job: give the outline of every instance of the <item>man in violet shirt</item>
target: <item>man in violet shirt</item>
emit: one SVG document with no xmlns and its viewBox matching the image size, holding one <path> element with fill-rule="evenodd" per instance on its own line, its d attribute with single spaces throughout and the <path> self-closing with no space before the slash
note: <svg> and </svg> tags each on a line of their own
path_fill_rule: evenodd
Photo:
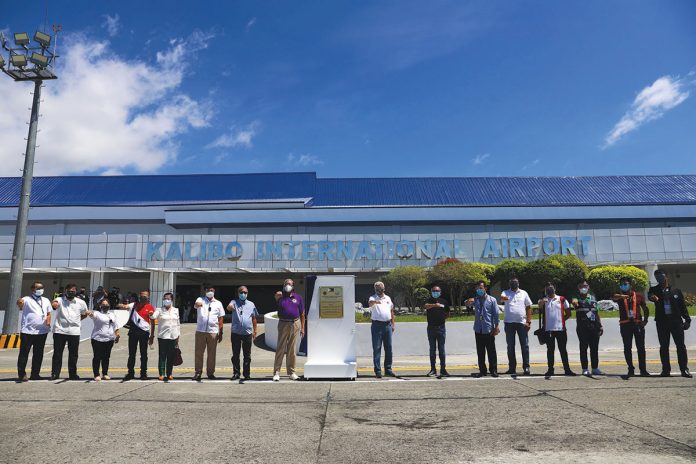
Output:
<svg viewBox="0 0 696 464">
<path fill-rule="evenodd" d="M 278 335 L 276 352 L 274 364 L 274 372 L 273 381 L 279 381 L 283 357 L 286 356 L 286 365 L 287 373 L 293 381 L 299 378 L 295 373 L 297 336 L 303 337 L 305 332 L 305 312 L 303 299 L 300 295 L 294 292 L 294 283 L 292 279 L 285 279 L 282 294 L 277 301 L 277 307 L 279 323 L 278 326 Z"/>
</svg>

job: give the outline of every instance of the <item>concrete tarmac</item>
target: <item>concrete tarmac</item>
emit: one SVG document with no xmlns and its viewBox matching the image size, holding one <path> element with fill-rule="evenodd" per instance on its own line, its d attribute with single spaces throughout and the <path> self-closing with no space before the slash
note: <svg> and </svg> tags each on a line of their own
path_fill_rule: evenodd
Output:
<svg viewBox="0 0 696 464">
<path fill-rule="evenodd" d="M 558 376 L 544 379 L 545 359 L 537 354 L 532 360 L 532 377 L 471 378 L 475 362 L 472 356 L 449 357 L 450 379 L 425 378 L 429 362 L 426 356 L 395 357 L 396 379 L 374 379 L 369 358 L 359 358 L 360 376 L 356 381 L 291 381 L 284 376 L 278 384 L 270 381 L 274 353 L 265 349 L 260 336 L 252 353 L 252 381 L 231 382 L 229 333 L 218 347 L 216 380 L 191 381 L 193 354 L 193 326 L 186 325 L 181 342 L 185 363 L 173 373 L 177 379 L 168 383 L 156 381 L 156 350 L 149 351 L 151 380 L 122 382 L 127 351 L 125 336 L 112 353 L 111 381 L 94 382 L 91 378 L 91 348 L 88 340 L 81 344 L 79 367 L 80 381 L 67 381 L 67 358 L 63 363 L 63 380 L 16 383 L 16 350 L 0 350 L 0 462 L 251 462 L 258 463 L 447 462 L 566 462 L 605 463 L 696 462 L 696 382 L 678 376 L 674 352 L 672 378 L 624 378 L 623 352 L 602 352 L 599 357 L 606 375 L 591 378 Z M 507 370 L 504 339 L 498 339 L 499 371 Z M 650 350 L 648 368 L 655 373 L 661 369 L 656 351 Z M 577 347 L 569 346 L 572 367 L 579 373 Z M 51 354 L 47 348 L 42 375 L 49 375 Z"/>
</svg>

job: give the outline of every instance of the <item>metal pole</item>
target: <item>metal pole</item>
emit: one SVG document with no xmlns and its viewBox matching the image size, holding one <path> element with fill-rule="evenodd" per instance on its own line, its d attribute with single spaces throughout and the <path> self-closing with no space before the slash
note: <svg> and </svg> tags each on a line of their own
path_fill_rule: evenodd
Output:
<svg viewBox="0 0 696 464">
<path fill-rule="evenodd" d="M 22 180 L 21 193 L 14 242 L 9 284 L 9 291 L 2 331 L 4 335 L 18 332 L 19 313 L 16 307 L 16 302 L 21 296 L 25 250 L 30 202 L 31 189 L 35 156 L 36 140 L 41 92 L 42 80 L 36 80 L 34 90 L 32 107 Z"/>
</svg>

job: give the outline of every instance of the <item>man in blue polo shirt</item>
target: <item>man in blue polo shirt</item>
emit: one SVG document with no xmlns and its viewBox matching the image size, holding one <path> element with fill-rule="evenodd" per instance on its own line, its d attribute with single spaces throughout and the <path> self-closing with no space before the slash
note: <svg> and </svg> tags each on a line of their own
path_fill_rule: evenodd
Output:
<svg viewBox="0 0 696 464">
<path fill-rule="evenodd" d="M 278 335 L 276 352 L 274 364 L 274 372 L 273 381 L 279 381 L 283 357 L 286 356 L 286 365 L 287 373 L 293 381 L 299 378 L 295 372 L 297 336 L 303 337 L 305 332 L 305 312 L 303 300 L 301 296 L 294 292 L 294 283 L 292 279 L 285 279 L 282 294 L 277 301 L 277 307 L 279 323 L 278 326 Z"/>
<path fill-rule="evenodd" d="M 226 310 L 232 314 L 231 325 L 232 359 L 233 369 L 232 381 L 240 379 L 240 348 L 243 352 L 243 369 L 242 373 L 245 381 L 250 379 L 251 348 L 253 339 L 255 340 L 257 332 L 257 322 L 258 312 L 253 302 L 247 299 L 248 294 L 248 290 L 246 286 L 240 286 L 238 289 L 238 297 L 230 302 Z"/>
</svg>

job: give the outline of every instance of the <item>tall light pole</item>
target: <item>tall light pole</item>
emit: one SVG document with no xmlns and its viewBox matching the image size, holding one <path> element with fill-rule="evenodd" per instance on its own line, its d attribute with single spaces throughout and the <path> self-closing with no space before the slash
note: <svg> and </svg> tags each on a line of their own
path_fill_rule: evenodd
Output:
<svg viewBox="0 0 696 464">
<path fill-rule="evenodd" d="M 16 81 L 34 81 L 33 99 L 22 179 L 22 183 L 11 264 L 8 298 L 6 305 L 2 333 L 7 334 L 17 333 L 19 314 L 15 306 L 16 302 L 21 296 L 24 260 L 34 163 L 42 81 L 58 78 L 53 72 L 53 67 L 56 56 L 55 40 L 53 52 L 49 49 L 52 39 L 51 35 L 37 31 L 33 39 L 36 44 L 32 46 L 28 33 L 14 33 L 14 47 L 10 47 L 4 34 L 0 35 L 3 52 L 0 52 L 0 69 Z M 60 30 L 60 26 L 53 26 L 54 36 Z M 8 61 L 3 57 L 7 52 Z"/>
</svg>

